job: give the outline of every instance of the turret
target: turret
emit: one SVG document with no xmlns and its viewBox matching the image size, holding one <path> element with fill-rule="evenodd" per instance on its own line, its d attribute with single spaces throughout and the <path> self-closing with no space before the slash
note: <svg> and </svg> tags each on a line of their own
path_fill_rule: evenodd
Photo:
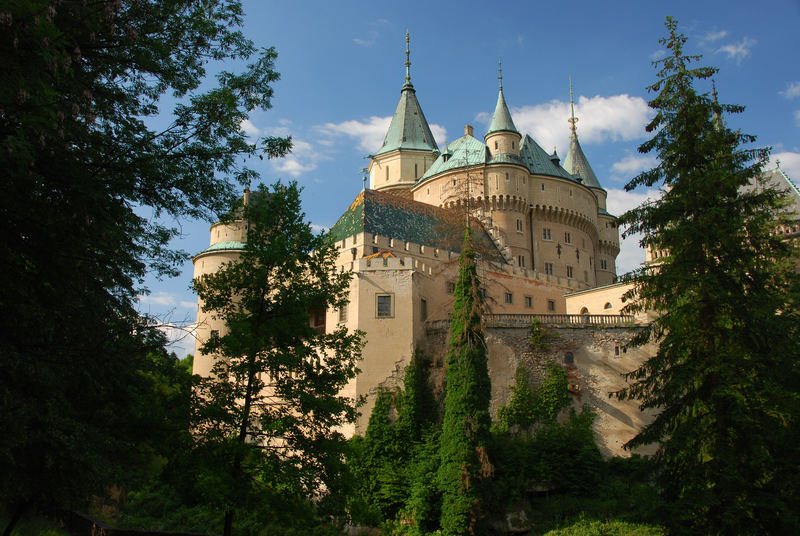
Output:
<svg viewBox="0 0 800 536">
<path fill-rule="evenodd" d="M 409 35 L 406 31 L 406 76 L 400 98 L 382 146 L 376 154 L 372 155 L 368 169 L 370 177 L 370 185 L 372 189 L 390 191 L 395 194 L 411 198 L 410 189 L 431 165 L 438 155 L 438 148 L 418 101 L 410 77 L 410 64 Z"/>
<path fill-rule="evenodd" d="M 597 197 L 600 208 L 606 210 L 606 192 L 602 187 L 590 165 L 579 143 L 578 138 L 576 125 L 579 119 L 575 117 L 572 83 L 570 78 L 570 96 L 571 116 L 568 120 L 571 132 L 570 137 L 570 144 L 567 156 L 564 160 L 563 167 L 571 174 L 581 180 L 582 184 L 591 188 Z"/>
<path fill-rule="evenodd" d="M 499 90 L 498 99 L 489 129 L 484 139 L 491 154 L 510 154 L 519 155 L 521 135 L 514 124 L 504 98 L 502 82 L 502 69 L 498 68 Z"/>
</svg>

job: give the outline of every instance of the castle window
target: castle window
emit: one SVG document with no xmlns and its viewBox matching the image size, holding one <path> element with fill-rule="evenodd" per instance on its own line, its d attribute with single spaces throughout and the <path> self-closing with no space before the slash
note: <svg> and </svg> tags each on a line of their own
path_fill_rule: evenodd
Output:
<svg viewBox="0 0 800 536">
<path fill-rule="evenodd" d="M 509 175 L 510 174 L 506 172 L 505 175 L 505 180 L 508 182 L 510 180 Z"/>
<path fill-rule="evenodd" d="M 513 294 L 509 292 L 505 292 L 504 296 L 504 300 L 506 304 L 512 304 L 513 302 Z"/>
<path fill-rule="evenodd" d="M 524 303 L 526 308 L 532 308 L 533 306 L 533 298 L 530 296 L 525 296 L 524 299 Z"/>
<path fill-rule="evenodd" d="M 499 142 L 495 141 L 495 150 L 498 150 L 498 143 Z"/>
<path fill-rule="evenodd" d="M 219 330 L 211 330 L 210 333 L 210 339 L 213 340 L 218 339 L 219 337 Z"/>
<path fill-rule="evenodd" d="M 455 283 L 451 281 L 447 281 L 446 284 L 446 293 L 449 294 L 453 294 L 454 292 L 455 287 Z"/>
<path fill-rule="evenodd" d="M 404 244 L 404 249 L 405 251 L 409 251 L 410 246 L 410 242 L 407 242 L 407 240 Z"/>
<path fill-rule="evenodd" d="M 418 178 L 418 164 L 415 163 L 414 166 L 414 175 L 415 179 Z"/>
<path fill-rule="evenodd" d="M 573 267 L 571 266 L 567 266 L 566 269 L 568 278 L 573 278 Z"/>
<path fill-rule="evenodd" d="M 555 305 L 555 301 L 553 300 L 547 300 L 547 309 L 549 312 L 553 312 L 556 310 Z"/>
<path fill-rule="evenodd" d="M 518 266 L 524 268 L 525 266 L 525 257 L 521 255 L 519 256 L 518 257 Z"/>
<path fill-rule="evenodd" d="M 378 242 L 378 235 L 374 234 L 372 236 L 372 243 L 377 244 Z"/>
<path fill-rule="evenodd" d="M 422 321 L 423 321 L 427 320 L 428 314 L 427 306 L 427 302 L 425 299 L 421 299 L 420 308 L 420 317 Z"/>
<path fill-rule="evenodd" d="M 394 240 L 395 239 L 391 238 L 389 240 L 389 247 L 392 248 L 394 247 Z"/>
<path fill-rule="evenodd" d="M 456 186 L 457 184 L 457 178 L 453 178 L 453 186 Z"/>
<path fill-rule="evenodd" d="M 348 305 L 346 304 L 339 309 L 338 314 L 338 321 L 339 323 L 343 323 L 347 322 L 348 314 Z"/>
<path fill-rule="evenodd" d="M 526 183 L 526 177 L 524 176 L 523 175 L 522 180 L 523 185 L 527 184 Z"/>
<path fill-rule="evenodd" d="M 545 185 L 543 182 L 541 185 L 541 190 L 544 191 L 545 191 Z"/>
<path fill-rule="evenodd" d="M 571 233 L 569 232 L 565 232 L 565 243 L 567 244 L 571 244 Z"/>
<path fill-rule="evenodd" d="M 352 260 L 355 261 L 356 259 L 357 252 L 357 248 L 353 247 L 352 249 L 351 247 Z"/>
<path fill-rule="evenodd" d="M 553 264 L 551 263 L 544 263 L 545 270 L 545 274 L 550 275 L 554 274 L 553 273 Z"/>
<path fill-rule="evenodd" d="M 389 179 L 389 168 L 387 165 L 385 175 L 385 180 L 388 181 Z"/>
<path fill-rule="evenodd" d="M 576 257 L 577 261 L 580 261 L 580 250 L 576 249 Z"/>
<path fill-rule="evenodd" d="M 523 232 L 522 221 L 521 219 L 517 219 L 516 222 L 516 228 L 517 232 L 521 233 Z"/>
<path fill-rule="evenodd" d="M 515 143 L 516 142 L 512 141 L 512 149 L 515 149 Z"/>
<path fill-rule="evenodd" d="M 573 195 L 573 191 L 571 188 L 569 191 L 569 196 L 572 197 Z"/>
<path fill-rule="evenodd" d="M 376 317 L 381 318 L 388 318 L 393 316 L 392 305 L 392 294 L 380 294 L 376 296 Z"/>
<path fill-rule="evenodd" d="M 548 228 L 544 228 L 543 231 L 543 239 L 546 240 L 551 240 L 551 230 Z"/>
<path fill-rule="evenodd" d="M 435 248 L 433 253 L 434 257 L 438 257 L 439 255 L 439 249 L 437 248 Z"/>
<path fill-rule="evenodd" d="M 614 308 L 610 302 L 607 302 L 604 306 L 605 311 L 606 310 Z"/>
<path fill-rule="evenodd" d="M 377 246 L 373 246 L 372 249 L 372 253 L 374 254 L 379 252 L 379 248 Z"/>
<path fill-rule="evenodd" d="M 607 261 L 604 259 L 600 259 L 600 267 L 602 270 L 606 270 L 607 268 Z"/>
<path fill-rule="evenodd" d="M 426 192 L 429 197 L 430 195 L 430 187 L 427 187 L 427 192 Z"/>
</svg>

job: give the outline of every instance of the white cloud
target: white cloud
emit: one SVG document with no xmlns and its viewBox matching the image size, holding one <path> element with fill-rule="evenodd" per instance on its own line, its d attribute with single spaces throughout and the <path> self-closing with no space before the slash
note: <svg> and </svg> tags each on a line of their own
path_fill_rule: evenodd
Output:
<svg viewBox="0 0 800 536">
<path fill-rule="evenodd" d="M 780 91 L 779 93 L 788 99 L 792 99 L 800 97 L 800 82 L 790 82 L 792 83 L 787 83 L 787 87 L 785 91 Z"/>
<path fill-rule="evenodd" d="M 648 201 L 656 199 L 659 195 L 654 189 L 643 192 L 629 192 L 619 189 L 608 189 L 607 208 L 609 212 L 617 216 Z M 621 239 L 620 246 L 620 252 L 616 260 L 617 272 L 620 274 L 628 272 L 639 267 L 645 261 L 645 250 L 641 247 L 640 242 L 643 236 L 639 233 Z"/>
<path fill-rule="evenodd" d="M 720 30 L 718 31 L 711 31 L 706 34 L 702 37 L 702 41 L 709 42 L 716 41 L 725 37 L 729 34 L 726 30 Z"/>
<path fill-rule="evenodd" d="M 662 58 L 667 55 L 666 54 L 666 50 L 662 49 L 657 49 L 657 50 L 653 52 L 649 55 L 650 59 L 655 61 Z"/>
<path fill-rule="evenodd" d="M 645 155 L 628 155 L 621 160 L 613 164 L 611 168 L 612 173 L 621 178 L 631 178 L 640 172 L 654 167 L 658 164 L 658 160 L 655 156 Z"/>
<path fill-rule="evenodd" d="M 144 295 L 138 295 L 137 300 L 142 304 L 166 306 L 176 306 L 178 303 L 178 299 L 177 295 L 163 291 L 158 291 L 153 293 Z"/>
<path fill-rule="evenodd" d="M 749 37 L 744 37 L 740 43 L 731 43 L 723 46 L 716 50 L 717 54 L 721 52 L 727 54 L 729 58 L 734 60 L 740 64 L 746 57 L 750 55 L 752 47 L 758 42 L 754 39 Z"/>
<path fill-rule="evenodd" d="M 251 119 L 246 118 L 241 122 L 240 126 L 240 130 L 244 132 L 247 136 L 257 136 L 261 133 L 260 129 L 255 126 L 250 120 Z"/>
<path fill-rule="evenodd" d="M 652 114 L 643 98 L 624 94 L 605 97 L 600 95 L 589 98 L 581 96 L 575 106 L 578 123 L 578 134 L 582 143 L 589 144 L 606 141 L 631 140 L 642 138 L 645 133 L 644 128 Z M 543 104 L 513 108 L 512 115 L 516 126 L 523 134 L 528 133 L 544 148 L 549 151 L 553 146 L 562 146 L 561 153 L 565 155 L 569 131 L 567 120 L 570 116 L 570 106 L 568 102 L 554 100 Z M 480 114 L 478 119 L 486 119 L 486 124 L 491 116 L 487 114 Z"/>
<path fill-rule="evenodd" d="M 775 168 L 779 160 L 780 163 L 780 167 L 791 179 L 797 183 L 800 183 L 800 152 L 795 152 L 783 151 L 785 152 L 775 153 L 771 155 L 767 169 Z"/>
<path fill-rule="evenodd" d="M 312 230 L 316 233 L 328 232 L 326 231 L 330 230 L 325 226 L 312 223 L 311 222 L 310 226 Z"/>
<path fill-rule="evenodd" d="M 294 178 L 298 177 L 304 173 L 311 171 L 317 168 L 317 161 L 320 155 L 311 144 L 305 141 L 297 139 L 293 139 L 293 144 L 292 151 L 284 157 L 277 159 L 271 161 L 273 168 L 280 172 L 285 173 Z"/>
<path fill-rule="evenodd" d="M 179 359 L 183 359 L 188 354 L 194 352 L 195 348 L 197 324 L 193 322 L 184 325 L 180 324 L 164 324 L 158 327 L 160 331 L 164 332 L 167 338 L 167 342 L 166 347 L 168 351 L 175 352 Z"/>
<path fill-rule="evenodd" d="M 366 39 L 368 40 L 357 38 L 353 38 L 353 42 L 358 45 L 361 46 L 366 47 L 370 47 L 374 45 L 376 40 L 372 39 Z"/>
<path fill-rule="evenodd" d="M 357 148 L 371 154 L 376 152 L 380 149 L 390 125 L 392 116 L 381 117 L 372 116 L 363 121 L 350 120 L 339 123 L 328 123 L 315 127 L 319 131 L 327 137 L 337 137 L 343 135 L 355 139 Z M 446 130 L 443 126 L 436 124 L 429 124 L 431 131 L 437 143 L 441 145 L 446 138 Z"/>
</svg>

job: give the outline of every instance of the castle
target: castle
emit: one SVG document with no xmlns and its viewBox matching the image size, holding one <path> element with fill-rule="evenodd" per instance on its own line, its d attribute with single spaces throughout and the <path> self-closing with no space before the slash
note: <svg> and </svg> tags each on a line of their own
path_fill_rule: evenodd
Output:
<svg viewBox="0 0 800 536">
<path fill-rule="evenodd" d="M 562 363 L 569 368 L 578 402 L 599 407 L 598 433 L 605 437 L 607 454 L 621 454 L 620 447 L 647 419 L 632 402 L 611 402 L 605 394 L 622 387 L 619 374 L 635 367 L 653 348 L 627 349 L 626 345 L 637 322 L 646 321 L 646 316 L 635 318 L 620 315 L 625 285 L 615 284 L 619 237 L 617 218 L 606 210 L 606 194 L 579 143 L 574 108 L 570 119 L 570 147 L 563 162 L 516 128 L 503 94 L 502 75 L 494 114 L 482 141 L 475 137 L 473 126 L 466 125 L 463 136 L 441 148 L 435 142 L 411 82 L 407 49 L 405 82 L 382 147 L 369 159 L 369 183 L 329 231 L 338 249 L 337 267 L 353 272 L 349 304 L 341 309 L 313 313 L 311 322 L 323 331 L 342 324 L 367 333 L 359 375 L 348 387 L 346 395 L 367 397 L 360 420 L 347 433 L 364 433 L 377 388 L 399 384 L 403 368 L 417 349 L 440 357 L 446 339 L 440 336 L 450 316 L 465 214 L 470 214 L 481 263 L 480 273 L 486 304 L 493 409 L 506 400 L 516 366 L 538 360 L 524 347 L 533 314 L 553 327 L 555 340 L 548 358 Z M 194 257 L 195 277 L 215 271 L 223 263 L 235 260 L 246 239 L 246 225 L 235 222 L 211 225 L 211 246 Z M 225 327 L 199 310 L 194 374 L 209 375 L 214 358 L 198 352 L 205 339 Z M 648 251 L 649 261 L 658 254 Z"/>
</svg>

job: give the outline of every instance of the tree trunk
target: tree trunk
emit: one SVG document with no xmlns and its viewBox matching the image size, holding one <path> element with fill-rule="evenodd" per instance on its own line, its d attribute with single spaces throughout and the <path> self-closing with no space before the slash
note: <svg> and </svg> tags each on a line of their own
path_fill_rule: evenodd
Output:
<svg viewBox="0 0 800 536">
<path fill-rule="evenodd" d="M 22 516 L 24 512 L 28 509 L 29 501 L 22 499 L 17 505 L 3 533 L 3 536 L 10 536 L 15 526 Z"/>
</svg>

